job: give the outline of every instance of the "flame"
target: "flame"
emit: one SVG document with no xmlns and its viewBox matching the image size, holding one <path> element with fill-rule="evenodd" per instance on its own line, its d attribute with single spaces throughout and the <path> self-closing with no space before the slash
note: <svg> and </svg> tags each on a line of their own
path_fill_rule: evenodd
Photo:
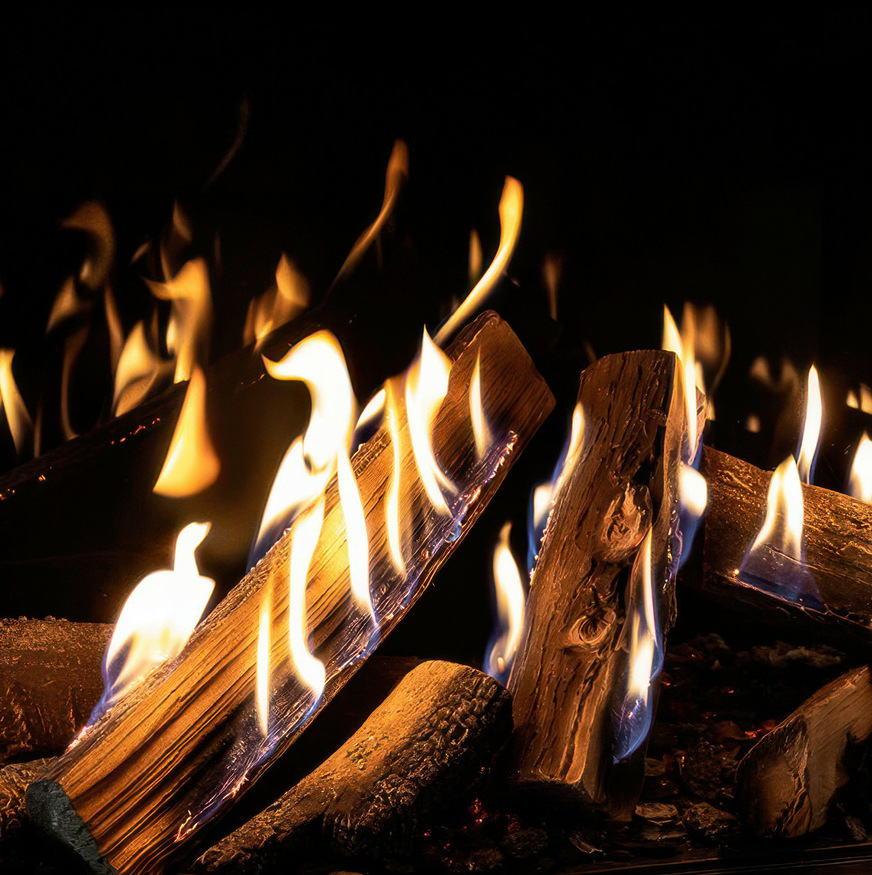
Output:
<svg viewBox="0 0 872 875">
<path fill-rule="evenodd" d="M 691 515 L 695 522 L 701 518 L 707 506 L 707 484 L 705 478 L 692 466 L 682 463 L 679 470 L 678 485 L 679 500 L 683 510 Z"/>
<path fill-rule="evenodd" d="M 619 762 L 637 750 L 647 736 L 651 724 L 653 707 L 649 700 L 652 683 L 662 668 L 662 639 L 652 569 L 652 530 L 649 529 L 634 562 L 632 570 L 628 595 L 628 608 L 623 635 L 628 655 L 628 669 L 625 688 L 618 709 L 614 761 Z"/>
<path fill-rule="evenodd" d="M 50 333 L 59 325 L 77 316 L 88 312 L 91 306 L 90 302 L 80 299 L 76 290 L 74 277 L 69 277 L 63 283 L 52 305 L 46 329 L 46 334 Z"/>
<path fill-rule="evenodd" d="M 119 416 L 136 407 L 148 394 L 154 385 L 160 381 L 171 364 L 163 362 L 153 351 L 148 341 L 144 322 L 137 322 L 127 338 L 122 349 L 115 372 L 113 403 L 115 413 Z"/>
<path fill-rule="evenodd" d="M 149 282 L 150 289 L 157 298 L 171 302 L 171 310 L 166 339 L 168 349 L 175 357 L 174 383 L 190 380 L 196 362 L 203 358 L 211 324 L 212 306 L 207 267 L 204 259 L 196 259 L 186 263 L 172 279 L 164 283 Z"/>
<path fill-rule="evenodd" d="M 104 658 L 104 694 L 91 718 L 92 722 L 161 663 L 176 656 L 183 648 L 201 617 L 214 588 L 214 581 L 200 574 L 194 553 L 206 536 L 210 527 L 208 523 L 192 523 L 181 530 L 176 541 L 173 570 L 156 571 L 142 579 L 127 599 L 116 624 Z"/>
<path fill-rule="evenodd" d="M 91 251 L 82 264 L 79 276 L 80 281 L 93 291 L 101 287 L 106 280 L 115 258 L 116 245 L 114 232 L 109 214 L 103 205 L 97 202 L 86 202 L 77 208 L 75 212 L 62 222 L 62 228 L 84 231 L 88 236 L 91 244 Z"/>
<path fill-rule="evenodd" d="M 424 328 L 420 353 L 409 370 L 406 380 L 405 399 L 411 443 L 416 464 L 426 492 L 431 502 L 441 513 L 450 513 L 442 490 L 452 493 L 456 490 L 454 485 L 442 471 L 435 458 L 430 431 L 447 392 L 451 363 L 447 356 L 437 347 Z"/>
<path fill-rule="evenodd" d="M 68 336 L 65 342 L 62 364 L 60 395 L 60 410 L 62 430 L 66 439 L 69 440 L 77 436 L 72 426 L 69 408 L 70 388 L 73 367 L 87 339 L 88 328 L 86 324 Z"/>
<path fill-rule="evenodd" d="M 187 497 L 203 491 L 217 480 L 220 469 L 220 463 L 210 440 L 206 416 L 206 380 L 202 370 L 195 365 L 165 461 L 153 491 L 158 494 L 170 497 Z"/>
<path fill-rule="evenodd" d="M 664 304 L 663 342 L 662 349 L 674 352 L 679 359 L 682 389 L 685 405 L 687 425 L 687 437 L 685 451 L 685 461 L 692 464 L 696 461 L 698 436 L 697 431 L 697 402 L 696 391 L 698 387 L 704 394 L 705 390 L 701 369 L 697 368 L 695 349 L 696 340 L 695 313 L 691 306 L 685 306 L 682 324 L 682 330 L 680 334 L 670 310 Z"/>
<path fill-rule="evenodd" d="M 402 396 L 395 391 L 393 380 L 386 384 L 385 399 L 387 414 L 387 424 L 393 451 L 393 462 L 390 481 L 386 498 L 386 522 L 390 555 L 395 571 L 405 576 L 406 568 L 403 556 L 403 536 L 400 511 L 401 501 L 401 462 L 403 455 L 400 424 L 401 411 L 400 406 Z"/>
<path fill-rule="evenodd" d="M 811 483 L 813 478 L 815 462 L 819 446 L 822 420 L 822 407 L 821 394 L 818 374 L 816 369 L 813 365 L 809 371 L 807 383 L 806 405 L 802 437 L 797 457 L 797 466 L 801 480 L 806 483 Z"/>
<path fill-rule="evenodd" d="M 269 735 L 269 714 L 271 663 L 271 632 L 273 603 L 271 583 L 265 587 L 259 614 L 255 701 L 259 729 L 264 736 Z"/>
<path fill-rule="evenodd" d="M 509 541 L 512 523 L 506 522 L 501 529 L 498 543 L 493 554 L 493 577 L 497 603 L 498 621 L 486 661 L 485 671 L 502 683 L 506 684 L 523 632 L 525 609 L 525 592 L 520 571 L 512 553 Z"/>
<path fill-rule="evenodd" d="M 554 254 L 548 253 L 545 257 L 542 267 L 542 274 L 548 296 L 549 314 L 552 320 L 557 321 L 557 315 L 558 291 L 563 270 L 563 259 Z"/>
<path fill-rule="evenodd" d="M 354 244 L 335 279 L 334 284 L 354 269 L 377 238 L 393 211 L 400 191 L 409 174 L 409 157 L 408 148 L 402 140 L 396 140 L 388 164 L 386 173 L 384 197 L 381 209 L 376 219 L 363 233 Z"/>
<path fill-rule="evenodd" d="M 310 293 L 308 282 L 283 253 L 276 270 L 276 285 L 261 296 L 250 303 L 243 334 L 244 342 L 260 344 L 271 332 L 295 319 L 309 305 Z"/>
<path fill-rule="evenodd" d="M 470 233 L 469 250 L 469 282 L 470 286 L 474 286 L 481 276 L 483 255 L 480 238 L 477 230 L 472 229 Z"/>
<path fill-rule="evenodd" d="M 21 455 L 27 438 L 33 433 L 33 423 L 17 386 L 12 369 L 12 363 L 16 351 L 7 349 L 0 349 L 0 406 L 4 411 L 17 455 Z"/>
<path fill-rule="evenodd" d="M 872 389 L 864 383 L 859 383 L 859 393 L 852 390 L 848 390 L 846 404 L 853 409 L 858 409 L 867 414 L 872 414 Z"/>
<path fill-rule="evenodd" d="M 872 503 L 872 444 L 867 433 L 864 432 L 854 456 L 849 477 L 849 492 L 852 496 L 868 503 Z"/>
<path fill-rule="evenodd" d="M 435 339 L 438 344 L 442 345 L 458 327 L 468 320 L 470 314 L 480 307 L 493 288 L 507 266 L 516 246 L 520 230 L 523 211 L 523 187 L 520 182 L 512 177 L 506 177 L 499 205 L 500 227 L 500 238 L 497 252 L 492 262 L 481 278 L 457 309 L 452 313 L 438 332 Z"/>
<path fill-rule="evenodd" d="M 121 356 L 124 344 L 123 330 L 120 317 L 111 287 L 107 285 L 104 296 L 104 311 L 109 334 L 110 352 L 110 361 L 113 374 L 117 372 L 117 367 Z"/>
<path fill-rule="evenodd" d="M 481 459 L 485 454 L 491 439 L 490 432 L 485 417 L 482 400 L 481 381 L 481 358 L 479 350 L 471 381 L 469 397 L 470 411 L 477 457 Z"/>
<path fill-rule="evenodd" d="M 803 526 L 804 506 L 801 481 L 794 458 L 789 456 L 774 471 L 768 490 L 766 511 L 763 524 L 748 551 L 738 572 L 740 579 L 753 586 L 772 591 L 779 596 L 816 607 L 820 604 L 820 598 L 814 578 L 805 566 L 803 546 Z"/>
</svg>

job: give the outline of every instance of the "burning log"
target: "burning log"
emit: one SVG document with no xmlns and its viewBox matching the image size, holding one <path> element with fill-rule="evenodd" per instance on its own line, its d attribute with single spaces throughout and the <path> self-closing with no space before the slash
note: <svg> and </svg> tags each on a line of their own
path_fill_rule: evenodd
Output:
<svg viewBox="0 0 872 875">
<path fill-rule="evenodd" d="M 793 838 L 819 829 L 826 822 L 828 810 L 838 791 L 850 779 L 844 761 L 847 748 L 872 738 L 872 679 L 869 668 L 865 666 L 851 671 L 824 686 L 752 748 L 740 763 L 737 770 L 737 790 L 742 818 L 747 829 L 758 837 Z"/>
<path fill-rule="evenodd" d="M 351 462 L 366 517 L 366 528 L 375 553 L 371 558 L 372 603 L 377 629 L 352 596 L 345 523 L 335 477 L 327 489 L 323 530 L 305 590 L 311 656 L 325 668 L 323 693 L 318 698 L 286 657 L 289 616 L 288 570 L 293 526 L 196 631 L 181 654 L 134 689 L 61 758 L 45 780 L 30 786 L 27 806 L 32 818 L 79 853 L 95 870 L 128 873 L 160 870 L 171 859 L 189 854 L 203 827 L 215 820 L 250 786 L 276 755 L 287 749 L 310 719 L 357 670 L 372 645 L 374 632 L 386 636 L 414 602 L 484 509 L 517 456 L 553 406 L 553 398 L 514 333 L 495 314 L 485 314 L 463 332 L 448 350 L 451 366 L 446 396 L 433 425 L 433 448 L 457 486 L 453 512 L 427 503 L 407 436 L 400 441 L 399 470 L 407 473 L 414 551 L 405 561 L 405 574 L 398 574 L 388 546 L 387 496 L 395 457 L 390 431 L 406 432 L 407 424 L 384 426 L 356 452 Z M 468 389 L 477 361 L 481 370 L 486 413 L 494 440 L 485 456 L 478 457 L 470 424 Z M 272 666 L 267 727 L 254 705 L 262 698 L 257 655 L 264 616 L 269 633 L 266 665 Z"/>
<path fill-rule="evenodd" d="M 803 484 L 801 490 L 803 510 L 801 518 L 804 567 L 782 553 L 776 544 L 762 544 L 754 563 L 755 586 L 739 573 L 764 519 L 772 473 L 705 446 L 701 469 L 708 483 L 710 501 L 704 528 L 703 579 L 687 581 L 725 604 L 741 608 L 746 615 L 763 611 L 768 623 L 783 622 L 794 628 L 812 625 L 815 634 L 838 636 L 841 646 L 854 639 L 868 643 L 872 617 L 872 505 L 820 487 Z M 804 592 L 788 586 L 782 578 L 786 569 L 794 580 L 810 573 L 812 579 Z"/>
<path fill-rule="evenodd" d="M 111 625 L 72 623 L 60 620 L 21 620 L 0 620 L 0 764 L 22 756 L 57 753 L 64 749 L 84 724 L 101 695 L 103 686 L 101 671 L 102 656 L 111 633 Z"/>
<path fill-rule="evenodd" d="M 663 647 L 662 634 L 649 627 L 647 663 L 639 673 L 634 660 L 646 661 L 621 632 L 634 600 L 633 586 L 647 575 L 652 611 L 659 610 L 664 634 L 675 620 L 674 577 L 682 544 L 675 542 L 679 514 L 678 483 L 686 427 L 685 404 L 677 373 L 677 358 L 670 352 L 629 352 L 602 358 L 582 373 L 577 401 L 586 423 L 582 446 L 567 459 L 533 575 L 526 631 L 510 679 L 516 729 L 514 767 L 516 780 L 525 787 L 543 789 L 578 802 L 605 807 L 616 816 L 631 812 L 643 778 L 641 758 L 653 708 L 647 689 Z M 636 674 L 647 675 L 634 703 L 624 694 Z"/>
<path fill-rule="evenodd" d="M 411 671 L 351 739 L 281 799 L 211 848 L 199 860 L 195 871 L 213 873 L 250 873 L 268 871 L 317 848 L 341 856 L 374 859 L 402 851 L 414 837 L 423 819 L 457 800 L 457 794 L 481 779 L 482 769 L 508 740 L 512 726 L 510 696 L 498 682 L 470 667 L 444 662 L 426 662 Z"/>
</svg>

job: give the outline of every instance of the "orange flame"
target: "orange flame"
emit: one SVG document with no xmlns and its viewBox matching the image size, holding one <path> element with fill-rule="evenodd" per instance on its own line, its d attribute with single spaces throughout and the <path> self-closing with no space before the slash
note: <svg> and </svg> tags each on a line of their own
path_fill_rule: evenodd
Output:
<svg viewBox="0 0 872 875">
<path fill-rule="evenodd" d="M 500 531 L 499 540 L 493 555 L 493 577 L 497 602 L 498 620 L 495 638 L 489 650 L 484 670 L 502 682 L 506 682 L 523 633 L 525 610 L 525 592 L 520 571 L 512 553 L 509 541 L 512 523 L 506 522 Z"/>
<path fill-rule="evenodd" d="M 33 431 L 33 423 L 18 389 L 12 369 L 12 363 L 15 354 L 14 350 L 0 349 L 0 407 L 4 410 L 8 426 L 18 455 L 22 454 L 25 443 Z"/>
<path fill-rule="evenodd" d="M 169 362 L 163 362 L 153 351 L 147 339 L 144 322 L 138 322 L 127 338 L 121 351 L 115 373 L 113 402 L 115 414 L 120 416 L 134 408 L 144 400 L 155 385 L 167 376 L 172 366 Z"/>
<path fill-rule="evenodd" d="M 868 503 L 872 503 L 872 444 L 867 433 L 864 432 L 856 451 L 852 464 L 849 479 L 849 492 L 852 496 Z"/>
<path fill-rule="evenodd" d="M 283 253 L 276 270 L 276 285 L 250 303 L 243 334 L 244 342 L 248 344 L 255 343 L 259 345 L 271 332 L 295 319 L 309 304 L 310 294 L 308 282 Z"/>
<path fill-rule="evenodd" d="M 165 461 L 153 491 L 158 494 L 170 497 L 187 497 L 203 491 L 215 482 L 220 470 L 220 463 L 210 440 L 206 417 L 206 381 L 202 370 L 195 365 Z"/>
<path fill-rule="evenodd" d="M 797 457 L 797 467 L 801 480 L 806 483 L 812 483 L 814 467 L 819 445 L 822 421 L 822 405 L 820 385 L 817 370 L 813 365 L 808 372 L 807 384 L 806 405 L 802 438 Z"/>
<path fill-rule="evenodd" d="M 855 392 L 853 389 L 848 391 L 847 396 L 846 405 L 854 409 L 858 409 L 867 414 L 872 414 L 872 389 L 864 383 L 859 383 L 859 392 Z"/>
<path fill-rule="evenodd" d="M 62 224 L 63 228 L 82 231 L 88 235 L 91 245 L 91 251 L 82 264 L 79 276 L 80 281 L 93 291 L 101 287 L 107 279 L 114 260 L 116 247 L 115 236 L 110 217 L 104 206 L 97 202 L 86 202 L 79 206 Z"/>
<path fill-rule="evenodd" d="M 554 254 L 550 253 L 545 256 L 542 268 L 542 274 L 548 295 L 549 313 L 552 320 L 557 320 L 558 290 L 563 270 L 563 259 Z"/>
<path fill-rule="evenodd" d="M 800 477 L 794 459 L 788 456 L 774 471 L 768 490 L 766 513 L 763 524 L 750 549 L 751 555 L 762 546 L 773 543 L 780 552 L 797 561 L 801 561 L 804 506 Z"/>
<path fill-rule="evenodd" d="M 481 379 L 481 356 L 478 352 L 470 386 L 469 400 L 470 406 L 470 413 L 477 456 L 480 460 L 484 456 L 491 441 L 491 435 L 485 417 L 482 400 Z"/>
<path fill-rule="evenodd" d="M 481 242 L 477 230 L 472 229 L 470 233 L 469 248 L 469 265 L 468 270 L 470 286 L 473 286 L 479 279 L 481 275 L 483 256 Z"/>
</svg>

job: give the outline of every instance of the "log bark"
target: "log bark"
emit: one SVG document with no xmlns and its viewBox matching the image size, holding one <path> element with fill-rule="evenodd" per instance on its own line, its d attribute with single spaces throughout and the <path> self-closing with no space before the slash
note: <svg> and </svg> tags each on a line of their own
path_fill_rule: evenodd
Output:
<svg viewBox="0 0 872 875">
<path fill-rule="evenodd" d="M 270 807 L 216 844 L 201 857 L 193 871 L 225 875 L 274 871 L 290 863 L 299 864 L 301 856 L 310 853 L 369 860 L 380 859 L 406 851 L 424 821 L 456 803 L 459 794 L 479 781 L 485 768 L 511 735 L 511 707 L 509 695 L 497 681 L 470 667 L 443 662 L 426 662 L 410 672 L 353 737 L 326 761 Z"/>
<path fill-rule="evenodd" d="M 0 620 L 0 764 L 15 759 L 57 753 L 63 750 L 86 721 L 101 695 L 103 686 L 101 671 L 102 658 L 111 633 L 111 625 L 72 623 L 61 620 L 20 620 Z"/>
<path fill-rule="evenodd" d="M 625 621 L 628 573 L 650 528 L 656 595 L 664 634 L 675 622 L 675 574 L 681 550 L 677 480 L 685 428 L 683 403 L 674 354 L 659 351 L 626 353 L 604 357 L 582 373 L 578 395 L 585 423 L 583 448 L 556 497 L 535 568 L 528 601 L 526 630 L 509 682 L 515 705 L 514 777 L 528 791 L 537 790 L 567 798 L 568 802 L 605 808 L 614 816 L 628 816 L 641 789 L 643 752 L 615 764 L 617 696 L 628 671 L 628 654 L 621 633 Z"/>
<path fill-rule="evenodd" d="M 0 769 L 0 842 L 7 842 L 18 837 L 27 822 L 25 803 L 25 794 L 28 786 L 43 775 L 52 762 L 53 758 L 41 758 L 35 760 L 7 765 Z"/>
<path fill-rule="evenodd" d="M 326 687 L 317 703 L 287 661 L 288 598 L 289 531 L 202 624 L 173 663 L 158 671 L 115 707 L 61 759 L 45 781 L 32 785 L 27 796 L 31 817 L 68 844 L 96 870 L 130 873 L 161 870 L 170 860 L 189 854 L 203 827 L 222 815 L 278 754 L 288 748 L 316 709 L 323 707 L 358 668 L 371 643 L 369 618 L 356 607 L 350 592 L 344 521 L 335 480 L 328 487 L 324 528 L 309 576 L 306 595 L 310 648 L 326 668 Z M 388 553 L 385 501 L 394 461 L 388 428 L 384 427 L 353 456 L 352 464 L 365 510 L 371 550 L 372 598 L 382 637 L 388 633 L 418 597 L 478 517 L 518 455 L 553 406 L 553 398 L 509 327 L 491 312 L 466 329 L 448 351 L 453 361 L 446 399 L 437 416 L 432 438 L 438 459 L 459 488 L 453 514 L 446 517 L 426 501 L 407 439 L 400 466 L 408 482 L 407 507 L 416 509 L 406 576 L 397 576 Z M 254 701 L 259 614 L 271 590 L 273 673 L 269 737 L 260 733 Z M 486 413 L 494 441 L 486 457 L 477 459 L 469 414 L 468 388 L 479 356 Z"/>
<path fill-rule="evenodd" d="M 867 666 L 853 670 L 824 686 L 752 748 L 739 764 L 737 771 L 737 794 L 740 814 L 747 829 L 757 836 L 771 838 L 793 838 L 819 829 L 826 822 L 828 810 L 839 789 L 847 783 L 850 777 L 844 762 L 846 752 L 851 745 L 867 742 L 872 736 L 872 677 Z"/>
<path fill-rule="evenodd" d="M 843 646 L 858 642 L 867 647 L 872 633 L 872 506 L 856 499 L 816 486 L 802 485 L 804 506 L 803 539 L 806 566 L 813 576 L 818 591 L 819 605 L 811 601 L 802 604 L 778 593 L 776 585 L 769 590 L 744 582 L 737 573 L 763 522 L 771 473 L 705 446 L 701 469 L 708 483 L 709 501 L 704 527 L 703 575 L 701 580 L 688 576 L 688 583 L 727 606 L 742 610 L 747 617 L 764 616 L 767 624 L 791 627 L 792 631 L 835 639 Z M 769 550 L 774 565 L 779 557 Z"/>
</svg>

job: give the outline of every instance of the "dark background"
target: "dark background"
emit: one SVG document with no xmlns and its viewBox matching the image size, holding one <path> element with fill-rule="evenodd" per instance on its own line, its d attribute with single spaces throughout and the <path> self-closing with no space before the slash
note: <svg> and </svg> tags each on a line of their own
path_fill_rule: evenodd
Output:
<svg viewBox="0 0 872 875">
<path fill-rule="evenodd" d="M 646 9 L 504 24 L 422 7 L 397 18 L 315 22 L 284 14 L 141 10 L 135 19 L 48 15 L 3 29 L 0 57 L 0 345 L 18 348 L 24 396 L 39 389 L 26 373 L 55 352 L 43 335 L 51 300 L 81 253 L 57 225 L 83 199 L 101 199 L 114 219 L 118 240 L 117 290 L 130 327 L 143 286 L 122 260 L 166 225 L 177 198 L 192 218 L 198 251 L 212 253 L 219 234 L 222 269 L 213 276 L 216 311 L 213 357 L 238 347 L 247 300 L 268 286 L 280 252 L 291 254 L 322 300 L 351 243 L 378 211 L 386 162 L 395 137 L 407 140 L 412 171 L 393 227 L 397 268 L 382 289 L 369 273 L 346 293 L 373 329 L 357 338 L 348 356 L 361 395 L 413 352 L 421 323 L 435 328 L 453 296 L 465 292 L 468 231 L 479 228 L 487 258 L 497 240 L 496 204 L 505 174 L 517 176 L 526 188 L 522 241 L 495 304 L 513 323 L 558 395 L 559 409 L 507 489 L 395 638 L 400 649 L 465 600 L 472 630 L 457 646 L 474 650 L 483 645 L 489 546 L 506 515 L 516 519 L 519 549 L 528 487 L 554 464 L 587 342 L 597 354 L 659 345 L 662 303 L 678 314 L 684 299 L 714 303 L 732 328 L 733 358 L 717 404 L 721 433 L 738 428 L 749 410 L 744 383 L 753 357 L 788 355 L 802 373 L 814 359 L 838 385 L 872 381 L 870 280 L 872 236 L 868 116 L 870 16 L 867 10 L 817 18 L 778 14 L 655 13 Z M 564 258 L 557 325 L 550 322 L 540 268 L 547 252 Z M 857 433 L 828 435 L 830 457 L 842 459 Z M 243 115 L 245 136 L 226 170 L 209 181 L 240 130 Z M 833 479 L 843 476 L 837 460 L 828 464 Z"/>
</svg>

